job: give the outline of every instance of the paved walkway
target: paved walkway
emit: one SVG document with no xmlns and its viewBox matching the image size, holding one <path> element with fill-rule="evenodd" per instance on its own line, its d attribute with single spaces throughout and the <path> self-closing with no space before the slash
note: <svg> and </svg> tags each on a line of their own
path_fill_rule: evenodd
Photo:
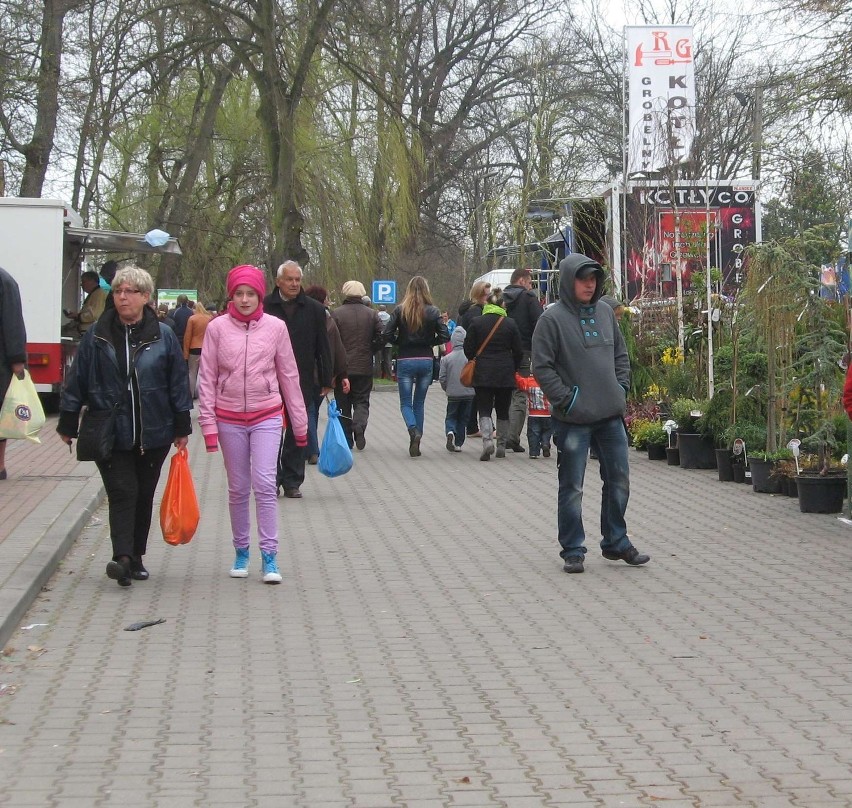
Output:
<svg viewBox="0 0 852 808">
<path fill-rule="evenodd" d="M 490 806 L 852 806 L 852 529 L 833 516 L 799 514 L 797 502 L 717 481 L 714 472 L 683 470 L 631 454 L 633 485 L 629 522 L 634 541 L 653 561 L 641 569 L 603 560 L 590 542 L 585 575 L 563 575 L 554 538 L 555 461 L 515 455 L 481 464 L 474 444 L 458 455 L 445 452 L 442 433 L 443 394 L 430 391 L 422 458 L 412 461 L 394 394 L 375 394 L 366 447 L 347 476 L 329 481 L 310 468 L 302 501 L 280 501 L 283 585 L 262 585 L 255 550 L 250 579 L 233 581 L 226 575 L 232 558 L 221 456 L 205 454 L 198 435 L 191 441 L 191 460 L 204 511 L 200 532 L 190 545 L 172 549 L 154 528 L 147 562 L 153 578 L 123 590 L 103 575 L 110 550 L 103 506 L 83 528 L 58 570 L 12 632 L 0 665 L 0 806 L 296 806 L 300 808 Z M 27 483 L 15 480 L 30 446 L 9 453 L 12 486 L 1 489 L 5 517 L 9 493 L 22 502 L 27 485 L 45 486 L 47 499 L 3 539 L 0 551 L 41 528 L 89 488 L 90 467 L 54 467 Z M 594 535 L 599 486 L 590 464 L 587 529 Z M 136 632 L 122 630 L 135 621 L 160 618 L 167 622 Z"/>
</svg>

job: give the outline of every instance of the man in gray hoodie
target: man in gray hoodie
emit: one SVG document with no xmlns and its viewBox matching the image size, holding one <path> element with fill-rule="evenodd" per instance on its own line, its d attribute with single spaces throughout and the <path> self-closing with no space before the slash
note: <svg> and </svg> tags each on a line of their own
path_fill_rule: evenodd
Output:
<svg viewBox="0 0 852 808">
<path fill-rule="evenodd" d="M 628 444 L 623 419 L 630 376 L 629 360 L 625 344 L 611 307 L 598 303 L 604 291 L 604 271 L 597 262 L 581 254 L 570 254 L 559 263 L 559 301 L 544 311 L 536 326 L 532 341 L 532 371 L 551 404 L 554 439 L 558 455 L 558 534 L 565 573 L 584 572 L 585 534 L 582 519 L 583 483 L 589 447 L 593 439 L 598 448 L 603 484 L 601 514 L 602 539 L 600 543 L 603 558 L 622 561 L 634 566 L 646 563 L 651 559 L 632 545 L 627 534 L 625 515 L 629 494 Z"/>
</svg>

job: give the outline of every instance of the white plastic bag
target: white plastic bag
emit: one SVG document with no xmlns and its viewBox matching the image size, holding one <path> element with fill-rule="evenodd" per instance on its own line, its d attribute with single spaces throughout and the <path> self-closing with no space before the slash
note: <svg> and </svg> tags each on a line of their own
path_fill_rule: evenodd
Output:
<svg viewBox="0 0 852 808">
<path fill-rule="evenodd" d="M 26 439 L 37 443 L 41 443 L 38 434 L 45 422 L 45 413 L 29 373 L 25 368 L 24 378 L 20 379 L 13 374 L 0 411 L 0 439 Z"/>
</svg>

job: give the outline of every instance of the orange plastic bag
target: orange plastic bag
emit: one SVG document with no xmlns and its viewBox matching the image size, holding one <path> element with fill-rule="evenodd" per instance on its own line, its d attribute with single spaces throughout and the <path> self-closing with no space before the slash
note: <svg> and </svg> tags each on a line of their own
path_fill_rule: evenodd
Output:
<svg viewBox="0 0 852 808">
<path fill-rule="evenodd" d="M 164 539 L 168 544 L 177 545 L 189 543 L 196 531 L 200 518 L 199 506 L 188 461 L 188 453 L 185 447 L 178 450 L 171 458 L 169 474 L 160 507 L 160 523 Z"/>
</svg>

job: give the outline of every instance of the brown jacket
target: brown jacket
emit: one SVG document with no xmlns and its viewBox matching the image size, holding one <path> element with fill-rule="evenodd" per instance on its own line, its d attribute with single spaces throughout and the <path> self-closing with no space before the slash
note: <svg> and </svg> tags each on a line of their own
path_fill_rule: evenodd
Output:
<svg viewBox="0 0 852 808">
<path fill-rule="evenodd" d="M 188 319 L 183 341 L 183 350 L 184 358 L 188 359 L 191 349 L 200 349 L 202 346 L 203 339 L 207 326 L 212 319 L 212 315 L 194 314 Z"/>
<path fill-rule="evenodd" d="M 332 312 L 332 316 L 337 324 L 346 353 L 349 375 L 372 375 L 374 346 L 380 340 L 382 332 L 382 324 L 377 312 L 363 303 L 360 297 L 347 297 L 342 304 Z"/>
</svg>

